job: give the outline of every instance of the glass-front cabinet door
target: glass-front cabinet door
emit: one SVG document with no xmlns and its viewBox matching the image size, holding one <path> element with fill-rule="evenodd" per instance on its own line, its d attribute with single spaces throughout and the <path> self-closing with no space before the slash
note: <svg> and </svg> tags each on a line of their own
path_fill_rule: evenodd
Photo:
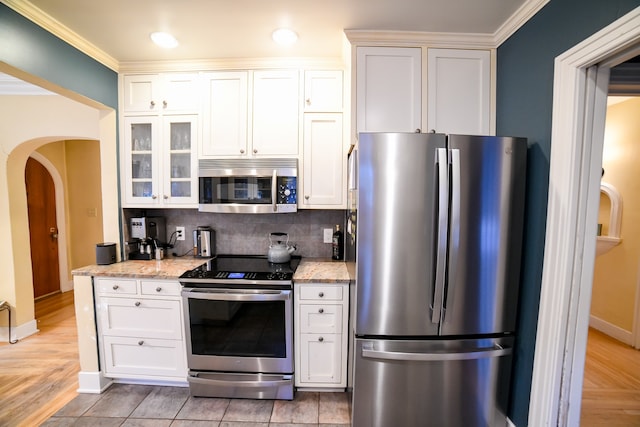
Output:
<svg viewBox="0 0 640 427">
<path fill-rule="evenodd" d="M 164 149 L 163 188 L 162 203 L 170 205 L 192 205 L 197 208 L 197 133 L 198 129 L 196 115 L 177 115 L 175 116 L 164 116 L 163 121 Z"/>
<path fill-rule="evenodd" d="M 125 201 L 128 205 L 146 205 L 158 203 L 158 161 L 157 157 L 159 140 L 158 117 L 125 117 L 124 121 L 125 131 L 123 149 L 125 160 L 122 165 L 125 178 L 123 182 Z"/>
<path fill-rule="evenodd" d="M 122 164 L 124 203 L 124 207 L 164 206 L 197 207 L 198 198 L 197 189 L 197 144 L 198 128 L 196 115 L 165 115 L 163 116 L 146 116 L 124 117 L 124 126 L 123 160 Z"/>
</svg>

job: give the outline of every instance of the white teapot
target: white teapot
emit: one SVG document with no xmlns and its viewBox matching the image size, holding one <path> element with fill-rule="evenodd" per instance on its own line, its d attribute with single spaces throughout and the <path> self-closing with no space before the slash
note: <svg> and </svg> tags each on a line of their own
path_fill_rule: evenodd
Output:
<svg viewBox="0 0 640 427">
<path fill-rule="evenodd" d="M 291 255 L 296 249 L 296 247 L 288 244 L 289 238 L 287 233 L 278 232 L 274 232 L 269 235 L 270 244 L 267 257 L 269 262 L 274 263 L 285 263 L 290 261 Z"/>
</svg>

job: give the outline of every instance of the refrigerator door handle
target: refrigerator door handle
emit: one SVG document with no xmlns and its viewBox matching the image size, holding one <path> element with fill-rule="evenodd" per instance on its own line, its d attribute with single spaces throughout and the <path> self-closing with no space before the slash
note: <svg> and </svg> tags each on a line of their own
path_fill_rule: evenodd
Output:
<svg viewBox="0 0 640 427">
<path fill-rule="evenodd" d="M 438 219 L 437 242 L 436 269 L 433 298 L 432 299 L 432 323 L 437 324 L 440 322 L 441 318 L 445 278 L 446 263 L 448 216 L 449 183 L 448 174 L 448 167 L 447 152 L 446 148 L 438 148 L 436 160 L 439 180 L 438 197 Z"/>
<path fill-rule="evenodd" d="M 375 350 L 372 342 L 363 343 L 362 356 L 364 358 L 401 361 L 441 361 L 464 360 L 472 360 L 485 358 L 500 357 L 512 354 L 512 348 L 508 347 L 503 347 L 496 344 L 490 347 L 484 348 L 477 348 L 461 351 L 445 352 L 423 353 L 402 352 Z"/>
<path fill-rule="evenodd" d="M 445 321 L 447 309 L 452 306 L 450 299 L 454 294 L 454 287 L 456 283 L 457 266 L 458 258 L 460 236 L 461 220 L 461 176 L 460 153 L 460 149 L 451 149 L 451 154 L 450 158 L 451 166 L 451 207 L 450 230 L 449 255 L 448 283 L 444 305 L 442 319 L 443 323 Z"/>
</svg>

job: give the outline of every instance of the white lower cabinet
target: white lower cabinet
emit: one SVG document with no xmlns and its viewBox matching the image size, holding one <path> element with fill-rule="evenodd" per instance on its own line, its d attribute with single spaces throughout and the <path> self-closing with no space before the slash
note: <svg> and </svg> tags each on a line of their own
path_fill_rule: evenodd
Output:
<svg viewBox="0 0 640 427">
<path fill-rule="evenodd" d="M 348 285 L 340 284 L 304 284 L 295 284 L 294 294 L 295 328 L 295 386 L 302 388 L 347 388 L 347 340 L 349 300 Z"/>
<path fill-rule="evenodd" d="M 186 381 L 187 370 L 186 363 L 186 354 L 179 282 L 167 280 L 153 280 L 121 278 L 107 278 L 95 277 L 94 282 L 99 347 L 102 369 L 106 377 L 135 380 L 166 381 Z"/>
</svg>

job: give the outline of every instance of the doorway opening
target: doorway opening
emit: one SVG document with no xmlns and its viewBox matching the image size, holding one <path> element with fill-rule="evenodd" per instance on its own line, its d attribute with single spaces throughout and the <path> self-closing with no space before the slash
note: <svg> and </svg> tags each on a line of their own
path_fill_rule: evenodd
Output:
<svg viewBox="0 0 640 427">
<path fill-rule="evenodd" d="M 640 234 L 640 195 L 637 190 L 640 180 L 640 171 L 637 167 L 637 159 L 640 155 L 640 125 L 637 119 L 640 114 L 640 56 L 637 56 L 611 69 L 605 122 L 602 169 L 602 183 L 603 189 L 600 200 L 598 222 L 601 233 L 597 236 L 595 266 L 591 292 L 591 302 L 580 416 L 581 425 L 589 426 L 600 425 L 616 420 L 618 425 L 637 425 L 640 421 L 640 414 L 631 410 L 637 407 L 637 400 L 640 395 L 640 352 L 632 348 L 639 345 L 634 338 L 640 328 L 638 323 L 639 277 L 638 262 L 640 258 L 640 248 L 638 238 Z"/>
<path fill-rule="evenodd" d="M 578 425 L 586 349 L 591 293 L 596 246 L 596 233 L 588 231 L 597 229 L 601 176 L 605 110 L 610 68 L 638 55 L 640 44 L 640 9 L 636 9 L 556 58 L 554 70 L 554 86 L 551 154 L 545 254 L 529 414 L 529 425 Z"/>
</svg>

